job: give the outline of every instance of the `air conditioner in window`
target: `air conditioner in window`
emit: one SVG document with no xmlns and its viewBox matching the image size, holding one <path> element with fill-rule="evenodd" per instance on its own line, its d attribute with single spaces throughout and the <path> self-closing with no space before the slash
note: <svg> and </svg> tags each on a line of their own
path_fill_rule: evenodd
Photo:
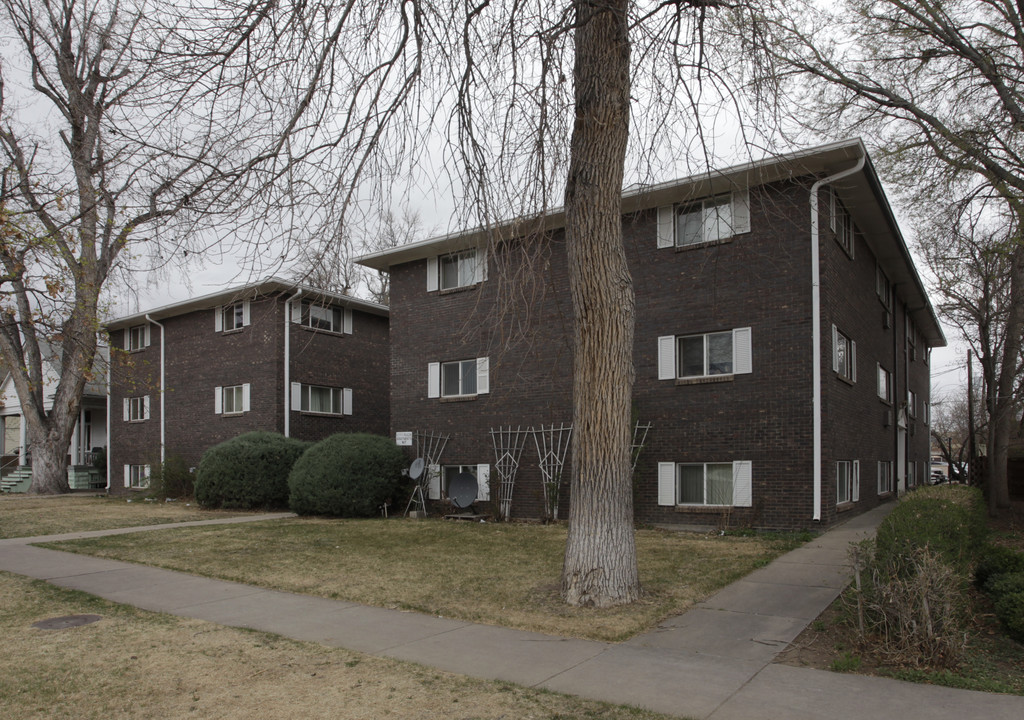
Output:
<svg viewBox="0 0 1024 720">
<path fill-rule="evenodd" d="M 883 427 L 891 427 L 893 419 L 892 416 L 892 411 L 887 409 L 883 414 Z"/>
<path fill-rule="evenodd" d="M 883 327 L 886 329 L 891 329 L 893 321 L 891 312 L 887 310 L 883 312 Z"/>
</svg>

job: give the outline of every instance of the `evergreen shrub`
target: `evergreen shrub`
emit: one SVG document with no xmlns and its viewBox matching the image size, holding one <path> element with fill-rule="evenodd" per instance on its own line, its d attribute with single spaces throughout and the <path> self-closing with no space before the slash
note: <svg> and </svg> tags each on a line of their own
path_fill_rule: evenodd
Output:
<svg viewBox="0 0 1024 720">
<path fill-rule="evenodd" d="M 309 449 L 295 465 L 288 480 L 290 509 L 301 515 L 323 515 L 345 517 L 369 517 L 379 513 L 381 505 L 388 501 L 396 499 L 406 490 L 408 481 L 402 478 L 402 472 L 408 463 L 405 454 L 390 438 L 369 434 L 354 433 L 333 435 L 321 441 Z"/>
<path fill-rule="evenodd" d="M 993 576 L 1009 573 L 1019 573 L 1024 572 L 1024 553 L 1007 547 L 995 545 L 989 545 L 982 552 L 975 570 L 975 584 L 980 588 L 984 588 Z"/>
<path fill-rule="evenodd" d="M 195 499 L 203 507 L 233 509 L 284 508 L 288 506 L 288 477 L 293 465 L 311 444 L 273 432 L 256 431 L 243 434 L 210 448 L 203 456 L 198 467 L 195 482 Z"/>
</svg>

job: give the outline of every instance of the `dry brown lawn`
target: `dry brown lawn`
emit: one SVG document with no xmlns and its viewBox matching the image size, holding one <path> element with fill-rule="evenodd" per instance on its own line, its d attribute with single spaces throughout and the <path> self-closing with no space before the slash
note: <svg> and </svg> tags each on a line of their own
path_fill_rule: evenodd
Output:
<svg viewBox="0 0 1024 720">
<path fill-rule="evenodd" d="M 665 617 L 679 613 L 797 544 L 793 536 L 717 536 L 644 529 L 637 531 L 638 558 L 645 595 L 639 603 L 614 609 L 569 608 L 559 599 L 558 585 L 566 534 L 565 525 L 458 523 L 439 520 L 337 520 L 297 518 L 232 526 L 173 529 L 60 543 L 50 547 L 168 568 L 282 590 L 559 635 L 613 641 L 625 639 L 652 626 Z"/>
<path fill-rule="evenodd" d="M 139 610 L 0 572 L 0 633 L 4 641 L 0 662 L 0 717 L 24 719 L 215 718 L 229 720 L 259 718 L 436 718 L 455 719 L 548 718 L 553 720 L 616 719 L 654 720 L 665 716 L 496 682 L 478 681 L 414 665 L 286 639 L 276 636 Z M 97 614 L 103 618 L 92 625 L 62 630 L 42 630 L 31 627 L 35 621 L 72 614 Z"/>
<path fill-rule="evenodd" d="M 136 498 L 130 502 L 123 498 L 76 494 L 56 496 L 0 495 L 0 539 L 108 529 L 123 527 L 204 520 L 244 515 L 252 513 L 204 510 L 184 502 L 149 502 Z"/>
</svg>

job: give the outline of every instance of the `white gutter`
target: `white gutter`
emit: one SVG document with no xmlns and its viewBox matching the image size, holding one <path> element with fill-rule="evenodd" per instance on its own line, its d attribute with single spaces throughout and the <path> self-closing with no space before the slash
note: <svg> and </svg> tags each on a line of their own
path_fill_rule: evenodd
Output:
<svg viewBox="0 0 1024 720">
<path fill-rule="evenodd" d="M 106 491 L 109 493 L 111 489 L 111 388 L 110 380 L 111 374 L 110 359 L 106 364 L 107 377 L 106 382 L 106 449 L 105 453 L 106 465 Z"/>
<path fill-rule="evenodd" d="M 165 460 L 165 407 L 166 403 L 165 384 L 165 361 L 166 337 L 164 325 L 152 319 L 150 315 L 146 314 L 144 319 L 160 328 L 161 332 L 160 353 L 160 384 L 159 388 L 160 408 L 160 459 L 161 467 L 163 467 Z"/>
<path fill-rule="evenodd" d="M 302 295 L 304 288 L 300 288 L 285 302 L 284 323 L 284 400 L 283 404 L 284 410 L 284 416 L 283 433 L 285 437 L 290 437 L 290 403 L 291 397 L 290 384 L 290 332 L 292 303 Z"/>
<path fill-rule="evenodd" d="M 821 359 L 822 355 L 821 340 L 820 260 L 819 255 L 819 220 L 820 216 L 818 192 L 821 187 L 858 172 L 864 168 L 866 156 L 862 151 L 855 166 L 814 182 L 810 190 L 811 232 L 812 312 L 812 362 L 813 406 L 813 451 L 814 455 L 813 482 L 813 521 L 820 521 L 822 506 L 822 446 Z"/>
</svg>

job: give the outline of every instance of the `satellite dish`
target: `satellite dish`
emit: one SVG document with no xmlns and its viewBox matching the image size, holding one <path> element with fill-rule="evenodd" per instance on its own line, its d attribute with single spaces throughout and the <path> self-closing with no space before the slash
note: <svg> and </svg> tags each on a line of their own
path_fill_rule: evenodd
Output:
<svg viewBox="0 0 1024 720">
<path fill-rule="evenodd" d="M 457 474 L 449 483 L 448 488 L 448 495 L 453 504 L 456 508 L 463 509 L 469 507 L 475 502 L 477 495 L 477 479 L 471 474 L 467 472 Z"/>
<path fill-rule="evenodd" d="M 410 478 L 415 481 L 418 481 L 423 474 L 425 464 L 423 458 L 417 458 L 412 463 L 408 473 Z"/>
</svg>

